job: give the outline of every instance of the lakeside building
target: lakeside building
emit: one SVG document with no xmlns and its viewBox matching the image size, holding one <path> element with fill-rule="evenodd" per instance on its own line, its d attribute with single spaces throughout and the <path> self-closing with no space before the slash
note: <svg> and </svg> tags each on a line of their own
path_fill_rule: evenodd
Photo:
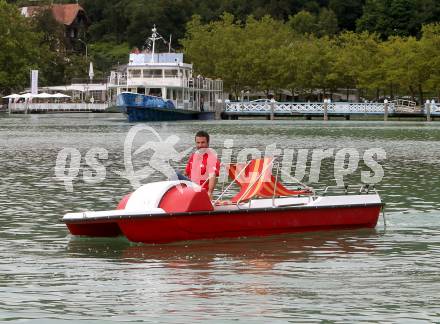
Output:
<svg viewBox="0 0 440 324">
<path fill-rule="evenodd" d="M 85 40 L 86 32 L 91 23 L 84 9 L 78 4 L 50 4 L 52 5 L 38 6 L 31 6 L 21 7 L 20 10 L 21 14 L 25 17 L 33 17 L 47 10 L 51 12 L 54 19 L 64 27 L 64 33 L 67 49 L 79 52 L 87 51 Z"/>
</svg>

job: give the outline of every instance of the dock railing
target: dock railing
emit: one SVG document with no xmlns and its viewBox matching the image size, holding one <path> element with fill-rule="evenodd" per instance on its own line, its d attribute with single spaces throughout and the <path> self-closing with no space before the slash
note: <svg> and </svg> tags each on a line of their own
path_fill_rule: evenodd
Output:
<svg viewBox="0 0 440 324">
<path fill-rule="evenodd" d="M 326 108 L 329 115 L 367 114 L 374 115 L 380 115 L 384 114 L 385 103 L 355 103 L 337 102 L 335 103 L 328 103 Z M 323 115 L 325 103 L 319 102 L 276 102 L 274 105 L 274 113 L 278 115 Z M 225 112 L 229 114 L 255 115 L 268 114 L 271 112 L 271 103 L 269 102 L 260 103 L 246 102 L 231 102 L 226 103 Z M 395 103 L 388 103 L 388 111 L 390 114 L 394 113 L 395 107 Z"/>
<path fill-rule="evenodd" d="M 9 107 L 11 113 L 22 113 L 45 112 L 103 112 L 109 107 L 108 103 L 11 103 Z"/>
<path fill-rule="evenodd" d="M 398 99 L 391 102 L 394 103 L 394 104 L 396 112 L 407 113 L 421 113 L 422 109 L 421 107 L 417 106 L 417 103 L 413 101 L 404 99 Z"/>
</svg>

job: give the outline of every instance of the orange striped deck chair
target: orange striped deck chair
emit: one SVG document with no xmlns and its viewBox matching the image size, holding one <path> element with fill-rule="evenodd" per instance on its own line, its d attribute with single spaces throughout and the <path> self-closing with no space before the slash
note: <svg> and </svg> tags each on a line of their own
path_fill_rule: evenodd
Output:
<svg viewBox="0 0 440 324">
<path fill-rule="evenodd" d="M 245 202 L 255 197 L 266 198 L 285 196 L 292 196 L 313 194 L 310 190 L 306 189 L 296 190 L 288 190 L 281 182 L 276 180 L 272 173 L 272 168 L 274 160 L 273 158 L 262 158 L 253 160 L 248 164 L 231 164 L 227 166 L 229 177 L 233 179 L 240 187 L 240 191 L 231 199 L 229 203 Z"/>
</svg>

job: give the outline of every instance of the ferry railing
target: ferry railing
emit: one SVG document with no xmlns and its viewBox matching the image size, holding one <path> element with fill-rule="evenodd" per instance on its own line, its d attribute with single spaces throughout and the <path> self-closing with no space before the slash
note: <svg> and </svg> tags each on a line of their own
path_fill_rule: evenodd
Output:
<svg viewBox="0 0 440 324">
<path fill-rule="evenodd" d="M 112 86 L 126 86 L 127 84 L 127 76 L 126 74 L 118 73 L 113 73 L 109 76 L 108 81 L 109 85 Z"/>
</svg>

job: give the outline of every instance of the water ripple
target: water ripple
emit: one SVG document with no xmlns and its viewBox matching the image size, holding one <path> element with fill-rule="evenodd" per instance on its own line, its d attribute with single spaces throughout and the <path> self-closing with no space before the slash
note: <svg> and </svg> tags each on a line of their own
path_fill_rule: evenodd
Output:
<svg viewBox="0 0 440 324">
<path fill-rule="evenodd" d="M 123 169 L 123 142 L 130 125 L 118 114 L 103 115 L 70 114 L 66 115 L 34 115 L 0 119 L 0 198 L 2 210 L 0 231 L 0 321 L 55 322 L 152 322 L 159 323 L 206 322 L 254 322 L 259 323 L 378 322 L 438 322 L 440 315 L 440 283 L 438 279 L 438 265 L 440 261 L 440 197 L 438 190 L 440 179 L 440 126 L 436 123 L 399 123 L 331 121 L 325 124 L 319 121 L 248 121 L 152 123 L 164 139 L 171 134 L 180 135 L 179 150 L 192 145 L 193 134 L 203 126 L 212 134 L 214 147 L 221 150 L 224 138 L 234 139 L 234 152 L 246 147 L 255 147 L 264 151 L 266 146 L 276 142 L 280 148 L 331 148 L 355 147 L 361 151 L 374 147 L 381 147 L 388 153 L 383 165 L 386 174 L 378 188 L 386 204 L 386 229 L 382 218 L 376 230 L 322 232 L 227 240 L 187 242 L 156 246 L 129 243 L 125 238 L 105 239 L 78 238 L 68 235 L 65 226 L 58 221 L 65 212 L 86 209 L 112 209 L 123 195 L 133 190 L 128 182 L 113 172 Z M 69 193 L 55 177 L 54 168 L 58 152 L 65 147 L 75 147 L 84 155 L 92 147 L 104 147 L 110 154 L 107 162 L 108 176 L 102 184 L 89 184 L 79 179 L 74 182 L 74 191 Z M 321 177 L 314 186 L 322 188 L 334 181 L 332 161 L 324 161 Z M 359 172 L 348 178 L 349 183 L 358 183 L 360 176 Z M 162 180 L 162 175 L 155 175 L 153 179 Z M 134 161 L 141 167 L 143 160 Z M 175 165 L 180 168 L 184 166 L 182 162 Z"/>
</svg>

